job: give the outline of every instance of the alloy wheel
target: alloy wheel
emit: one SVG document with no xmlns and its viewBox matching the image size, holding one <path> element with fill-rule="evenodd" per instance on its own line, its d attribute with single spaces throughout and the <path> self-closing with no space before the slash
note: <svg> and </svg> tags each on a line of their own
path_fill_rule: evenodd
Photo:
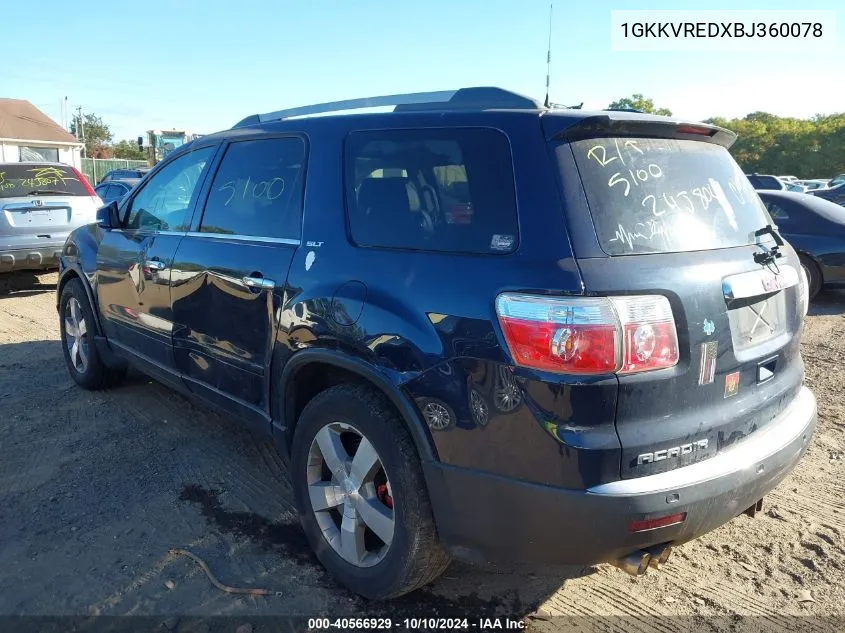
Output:
<svg viewBox="0 0 845 633">
<path fill-rule="evenodd" d="M 80 303 L 75 297 L 71 296 L 65 307 L 65 332 L 64 336 L 71 363 L 78 373 L 84 374 L 88 366 L 88 357 L 89 353 L 87 337 L 87 326 Z"/>
<path fill-rule="evenodd" d="M 440 403 L 432 400 L 425 403 L 422 409 L 423 416 L 428 426 L 433 430 L 444 430 L 450 426 L 452 422 L 452 416 L 447 407 Z"/>
<path fill-rule="evenodd" d="M 349 424 L 335 422 L 323 426 L 312 441 L 308 457 L 307 472 L 308 494 L 315 518 L 323 536 L 335 552 L 347 562 L 358 567 L 370 567 L 380 562 L 388 552 L 395 532 L 395 518 L 392 490 L 380 457 L 370 441 Z"/>
<path fill-rule="evenodd" d="M 480 394 L 473 388 L 470 392 L 470 404 L 473 417 L 476 423 L 481 426 L 485 426 L 489 420 L 489 411 L 486 403 Z"/>
</svg>

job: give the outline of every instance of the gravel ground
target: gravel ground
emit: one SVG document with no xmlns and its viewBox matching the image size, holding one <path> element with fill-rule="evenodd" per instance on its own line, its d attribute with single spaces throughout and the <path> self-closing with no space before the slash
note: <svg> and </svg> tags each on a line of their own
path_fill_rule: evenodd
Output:
<svg viewBox="0 0 845 633">
<path fill-rule="evenodd" d="M 752 519 L 743 515 L 703 538 L 678 548 L 665 569 L 636 580 L 609 566 L 570 569 L 488 570 L 453 564 L 435 585 L 386 605 L 371 605 L 335 585 L 311 555 L 297 521 L 284 467 L 268 442 L 258 441 L 232 421 L 208 411 L 136 373 L 116 390 L 90 393 L 75 387 L 63 364 L 54 302 L 55 274 L 26 277 L 13 292 L 0 295 L 0 615 L 153 615 L 162 617 L 228 615 L 238 624 L 263 615 L 387 615 L 391 617 L 505 615 L 522 618 L 537 632 L 573 628 L 608 631 L 676 630 L 704 622 L 712 630 L 732 630 L 746 622 L 789 631 L 802 627 L 842 631 L 845 620 L 817 616 L 845 616 L 845 428 L 841 396 L 845 382 L 845 294 L 824 293 L 813 307 L 802 339 L 808 382 L 819 398 L 820 424 L 808 453 L 795 472 L 767 497 L 763 513 Z M 192 560 L 167 553 L 172 548 L 187 548 L 201 556 L 227 585 L 269 588 L 280 593 L 269 597 L 237 596 L 218 591 Z M 688 616 L 665 622 L 653 616 Z M 173 618 L 167 622 L 173 630 L 184 628 Z M 558 616 L 620 616 L 597 618 L 562 618 Z"/>
</svg>

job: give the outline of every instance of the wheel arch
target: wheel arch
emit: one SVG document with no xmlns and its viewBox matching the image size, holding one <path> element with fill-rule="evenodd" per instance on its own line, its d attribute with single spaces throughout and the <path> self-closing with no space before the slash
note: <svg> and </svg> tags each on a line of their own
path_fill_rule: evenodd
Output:
<svg viewBox="0 0 845 633">
<path fill-rule="evenodd" d="M 281 429 L 276 428 L 274 433 L 283 433 L 281 445 L 287 455 L 300 412 L 311 399 L 326 388 L 342 382 L 357 382 L 369 385 L 384 395 L 396 410 L 410 431 L 421 461 L 437 461 L 437 450 L 421 415 L 408 396 L 402 391 L 401 387 L 363 361 L 338 351 L 321 349 L 307 349 L 295 353 L 283 367 L 278 380 L 273 380 L 275 393 L 271 394 L 276 406 L 276 418 L 281 421 Z"/>
<path fill-rule="evenodd" d="M 83 272 L 78 264 L 69 264 L 61 274 L 57 284 L 56 297 L 56 309 L 60 309 L 61 296 L 65 286 L 74 279 L 80 279 L 90 305 L 94 318 L 96 331 L 97 335 L 102 335 L 103 331 L 101 325 L 99 312 L 94 293 L 87 276 Z"/>
<path fill-rule="evenodd" d="M 823 272 L 823 268 L 821 263 L 818 258 L 808 251 L 800 248 L 794 248 L 795 252 L 800 256 L 804 257 L 811 261 L 816 267 L 819 273 L 821 282 L 824 283 Z"/>
<path fill-rule="evenodd" d="M 823 290 L 825 286 L 824 267 L 819 260 L 819 259 L 807 251 L 796 247 L 795 252 L 799 256 L 799 260 L 806 258 L 814 268 L 815 272 L 818 276 L 818 286 L 815 294 L 811 293 L 810 299 L 812 300 L 814 296 Z"/>
</svg>

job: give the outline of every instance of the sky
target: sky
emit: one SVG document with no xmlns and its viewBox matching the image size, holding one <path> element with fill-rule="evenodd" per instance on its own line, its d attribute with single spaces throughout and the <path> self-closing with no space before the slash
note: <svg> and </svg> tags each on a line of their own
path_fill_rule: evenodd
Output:
<svg viewBox="0 0 845 633">
<path fill-rule="evenodd" d="M 549 0 L 427 0 L 414 2 L 346 0 L 240 0 L 236 1 L 148 0 L 139 3 L 86 0 L 79 2 L 47 0 L 35 10 L 28 3 L 0 0 L 3 29 L 3 60 L 0 69 L 0 97 L 27 99 L 62 124 L 63 103 L 101 116 L 118 139 L 133 139 L 151 129 L 184 129 L 202 134 L 228 128 L 249 114 L 320 102 L 368 96 L 489 85 L 544 99 L 549 19 Z M 757 110 L 797 117 L 845 111 L 845 0 L 732 0 L 691 1 L 557 0 L 554 4 L 552 24 L 551 101 L 566 105 L 584 103 L 584 108 L 602 108 L 618 98 L 641 92 L 679 117 L 698 120 L 712 116 L 738 117 Z M 611 52 L 610 11 L 622 9 L 835 9 L 839 34 L 834 53 Z"/>
</svg>

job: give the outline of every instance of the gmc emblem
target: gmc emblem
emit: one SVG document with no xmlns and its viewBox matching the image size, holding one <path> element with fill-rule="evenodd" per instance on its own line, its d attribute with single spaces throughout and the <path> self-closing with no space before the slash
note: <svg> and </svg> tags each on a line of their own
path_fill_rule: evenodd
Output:
<svg viewBox="0 0 845 633">
<path fill-rule="evenodd" d="M 687 455 L 693 452 L 706 449 L 709 443 L 708 439 L 697 440 L 697 441 L 666 449 L 640 454 L 637 458 L 637 465 L 647 464 L 665 460 L 669 458 L 675 458 L 683 455 Z"/>
</svg>

